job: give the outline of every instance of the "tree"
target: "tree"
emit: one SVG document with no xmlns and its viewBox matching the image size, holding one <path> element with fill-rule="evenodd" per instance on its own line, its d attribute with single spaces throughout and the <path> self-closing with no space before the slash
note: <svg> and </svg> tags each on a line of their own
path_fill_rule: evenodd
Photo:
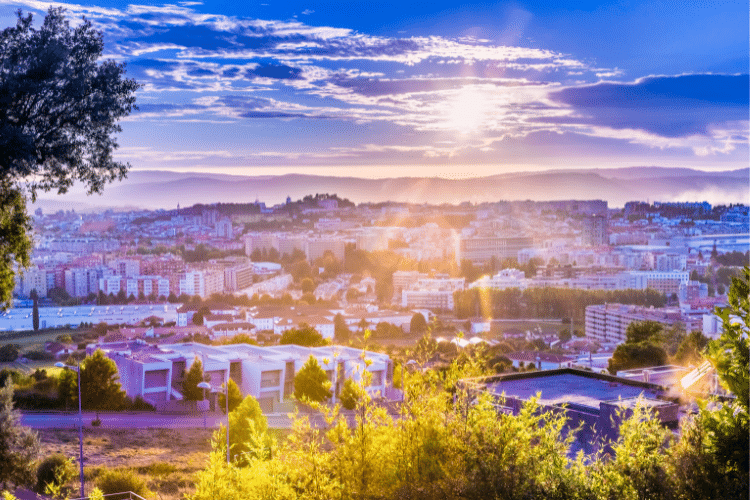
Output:
<svg viewBox="0 0 750 500">
<path fill-rule="evenodd" d="M 188 401 L 199 401 L 204 399 L 204 394 L 203 389 L 197 387 L 199 383 L 203 382 L 204 376 L 202 362 L 197 356 L 189 369 L 185 374 L 181 385 L 183 398 Z"/>
<path fill-rule="evenodd" d="M 20 424 L 20 413 L 13 407 L 13 384 L 9 377 L 0 391 L 0 484 L 4 490 L 12 485 L 27 486 L 33 486 L 35 479 L 35 462 L 39 449 L 39 443 L 37 435 L 29 429 Z"/>
<path fill-rule="evenodd" d="M 423 335 L 427 330 L 427 323 L 425 318 L 422 313 L 415 313 L 411 319 L 410 324 L 410 333 L 413 334 Z"/>
<path fill-rule="evenodd" d="M 97 417 L 100 411 L 121 409 L 126 397 L 121 387 L 117 367 L 114 361 L 108 358 L 100 348 L 93 355 L 84 359 L 80 366 L 81 392 L 81 403 L 83 408 L 97 411 Z"/>
<path fill-rule="evenodd" d="M 36 289 L 32 289 L 30 293 L 30 297 L 33 301 L 33 310 L 32 308 L 33 323 L 32 323 L 34 332 L 39 330 L 39 298 Z"/>
<path fill-rule="evenodd" d="M 71 407 L 75 407 L 77 404 L 78 393 L 77 382 L 77 374 L 71 370 L 64 370 L 60 372 L 58 379 L 58 400 L 65 406 L 66 410 Z"/>
<path fill-rule="evenodd" d="M 297 329 L 291 329 L 284 332 L 279 342 L 282 345 L 286 345 L 291 344 L 309 347 L 314 347 L 327 345 L 328 343 L 318 331 L 305 323 L 301 323 Z"/>
<path fill-rule="evenodd" d="M 301 289 L 303 293 L 311 293 L 315 290 L 315 285 L 312 279 L 308 277 L 305 277 L 301 282 Z"/>
<path fill-rule="evenodd" d="M 12 363 L 18 358 L 19 354 L 19 346 L 12 344 L 7 344 L 0 347 L 0 362 L 7 363 Z"/>
<path fill-rule="evenodd" d="M 19 9 L 16 26 L 4 29 L 0 35 L 0 257 L 0 302 L 9 306 L 15 273 L 14 265 L 25 267 L 29 264 L 30 240 L 30 221 L 26 211 L 26 194 L 34 201 L 38 191 L 55 190 L 62 195 L 76 180 L 86 185 L 89 193 L 100 193 L 107 182 L 124 178 L 130 165 L 114 162 L 112 153 L 118 146 L 112 135 L 122 130 L 117 122 L 128 115 L 135 106 L 135 92 L 139 86 L 134 80 L 123 78 L 125 67 L 113 61 L 97 62 L 103 51 L 102 35 L 86 19 L 72 29 L 65 18 L 63 9 L 51 8 L 39 29 L 33 26 L 31 13 L 25 16 Z"/>
<path fill-rule="evenodd" d="M 350 378 L 347 378 L 344 383 L 339 398 L 343 407 L 349 410 L 354 410 L 356 407 L 358 402 L 363 398 L 364 390 L 360 385 Z"/>
<path fill-rule="evenodd" d="M 234 410 L 230 410 L 229 419 L 229 438 L 230 454 L 235 460 L 238 465 L 246 465 L 250 457 L 254 455 L 257 450 L 264 445 L 265 434 L 268 428 L 267 420 L 263 413 L 257 400 L 252 396 L 248 394 Z M 226 443 L 226 428 L 222 427 L 214 434 L 214 441 L 221 444 Z"/>
<path fill-rule="evenodd" d="M 663 326 L 661 323 L 654 321 L 636 321 L 629 324 L 626 330 L 626 342 L 633 344 L 641 342 L 650 342 L 655 343 L 661 341 L 661 337 L 663 330 Z"/>
<path fill-rule="evenodd" d="M 341 343 L 343 344 L 348 343 L 351 337 L 351 332 L 343 317 L 339 312 L 334 318 L 334 337 L 337 343 Z"/>
<path fill-rule="evenodd" d="M 316 358 L 311 355 L 305 364 L 296 375 L 294 379 L 294 396 L 298 401 L 319 403 L 328 399 L 333 395 L 330 389 L 331 385 L 325 372 L 319 364 Z"/>
<path fill-rule="evenodd" d="M 229 379 L 228 384 L 229 406 L 229 411 L 231 412 L 240 405 L 243 400 L 243 396 L 239 388 L 233 380 Z M 226 406 L 226 398 L 224 392 L 220 392 L 218 398 L 218 405 L 220 410 L 225 412 Z"/>
</svg>

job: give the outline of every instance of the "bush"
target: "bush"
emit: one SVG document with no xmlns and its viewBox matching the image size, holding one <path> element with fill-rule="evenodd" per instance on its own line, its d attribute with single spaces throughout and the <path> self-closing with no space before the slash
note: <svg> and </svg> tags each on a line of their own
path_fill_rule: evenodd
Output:
<svg viewBox="0 0 750 500">
<path fill-rule="evenodd" d="M 339 397 L 343 407 L 348 410 L 354 410 L 356 407 L 358 402 L 363 398 L 364 390 L 358 383 L 349 378 L 347 378 L 344 383 Z"/>
<path fill-rule="evenodd" d="M 75 467 L 70 459 L 63 454 L 57 453 L 47 457 L 38 465 L 36 476 L 37 480 L 36 491 L 40 493 L 45 493 L 48 484 L 55 486 L 62 486 L 74 478 L 76 473 Z"/>
<path fill-rule="evenodd" d="M 151 496 L 151 492 L 147 489 L 145 480 L 136 474 L 135 471 L 128 469 L 114 469 L 103 471 L 96 480 L 96 485 L 102 492 L 105 495 L 130 491 L 143 497 Z"/>
<path fill-rule="evenodd" d="M 136 398 L 127 404 L 128 410 L 133 411 L 155 411 L 155 407 L 146 401 L 139 395 Z"/>
</svg>

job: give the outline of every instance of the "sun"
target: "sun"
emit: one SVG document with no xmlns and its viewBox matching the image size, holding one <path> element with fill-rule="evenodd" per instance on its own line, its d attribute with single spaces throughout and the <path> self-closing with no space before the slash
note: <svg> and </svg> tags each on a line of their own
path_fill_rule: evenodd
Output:
<svg viewBox="0 0 750 500">
<path fill-rule="evenodd" d="M 445 111 L 445 127 L 449 129 L 457 131 L 464 134 L 470 134 L 480 129 L 487 119 L 488 107 L 487 97 L 479 90 L 473 87 L 463 87 L 455 92 L 446 102 Z"/>
</svg>

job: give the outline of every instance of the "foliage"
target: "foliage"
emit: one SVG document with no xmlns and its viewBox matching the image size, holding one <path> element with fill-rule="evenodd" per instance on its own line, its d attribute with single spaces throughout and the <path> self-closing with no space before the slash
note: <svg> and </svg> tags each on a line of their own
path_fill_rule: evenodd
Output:
<svg viewBox="0 0 750 500">
<path fill-rule="evenodd" d="M 6 344 L 0 347 L 0 362 L 14 362 L 18 358 L 19 354 L 19 346 L 12 344 Z"/>
<path fill-rule="evenodd" d="M 721 318 L 723 325 L 723 332 L 719 339 L 709 342 L 707 357 L 715 367 L 723 386 L 737 396 L 737 402 L 747 413 L 749 404 L 750 350 L 750 267 L 744 267 L 742 277 L 734 277 L 728 296 L 729 307 L 717 309 L 716 313 Z"/>
<path fill-rule="evenodd" d="M 76 469 L 72 461 L 66 456 L 60 453 L 56 453 L 46 457 L 39 465 L 36 472 L 36 492 L 45 493 L 50 485 L 55 489 L 63 486 L 75 477 L 76 473 Z"/>
<path fill-rule="evenodd" d="M 314 347 L 327 345 L 328 343 L 318 331 L 305 323 L 301 323 L 299 327 L 290 329 L 284 332 L 279 342 L 282 345 L 290 344 L 308 347 Z"/>
<path fill-rule="evenodd" d="M 454 293 L 455 313 L 457 318 L 462 319 L 478 316 L 497 319 L 538 318 L 550 318 L 573 317 L 576 324 L 582 324 L 585 314 L 585 308 L 591 304 L 618 303 L 660 307 L 666 304 L 666 296 L 652 289 L 640 290 L 585 290 L 547 287 L 539 288 L 493 290 L 474 288 Z"/>
<path fill-rule="evenodd" d="M 325 372 L 319 364 L 316 358 L 311 355 L 303 366 L 295 376 L 294 381 L 294 396 L 298 401 L 320 403 L 330 398 L 332 393 L 330 388 L 331 384 Z"/>
<path fill-rule="evenodd" d="M 344 382 L 343 387 L 340 393 L 339 398 L 343 407 L 349 410 L 354 410 L 359 402 L 363 399 L 364 391 L 360 384 L 356 383 L 353 379 L 347 378 Z"/>
<path fill-rule="evenodd" d="M 113 135 L 121 130 L 117 122 L 128 115 L 133 108 L 138 84 L 133 80 L 123 79 L 124 66 L 111 60 L 98 64 L 103 51 L 102 37 L 86 19 L 71 29 L 60 8 L 51 8 L 39 29 L 33 26 L 31 14 L 25 16 L 19 10 L 17 24 L 0 32 L 0 93 L 3 97 L 0 107 L 0 258 L 0 301 L 7 306 L 13 286 L 13 262 L 26 268 L 31 247 L 27 235 L 31 229 L 20 182 L 26 182 L 33 200 L 38 190 L 64 193 L 77 180 L 83 182 L 91 193 L 100 193 L 105 183 L 125 177 L 128 166 L 114 161 L 112 154 L 117 145 Z"/>
<path fill-rule="evenodd" d="M 26 213 L 26 201 L 24 196 L 18 188 L 13 187 L 10 181 L 0 178 L 0 310 L 4 310 L 11 305 L 12 291 L 15 285 L 15 265 L 26 268 L 30 263 L 29 255 L 32 249 L 31 241 L 28 236 L 32 229 L 30 219 Z M 0 168 L 4 170 L 5 166 L 0 159 Z M 0 33 L 0 45 L 2 42 L 3 33 Z M 0 132 L 0 145 L 3 141 L 1 132 Z M 4 122 L 0 127 L 0 131 L 4 128 Z"/>
<path fill-rule="evenodd" d="M 267 438 L 266 433 L 269 426 L 257 400 L 251 396 L 247 396 L 235 409 L 230 411 L 229 418 L 229 437 L 230 455 L 235 463 L 246 466 L 253 458 L 263 454 L 263 450 L 267 445 Z M 226 457 L 226 429 L 223 425 L 214 435 L 214 448 L 222 448 L 223 456 Z"/>
<path fill-rule="evenodd" d="M 128 469 L 111 469 L 101 472 L 96 480 L 96 486 L 105 495 L 130 491 L 142 497 L 149 497 L 151 493 L 146 486 L 145 480 L 138 475 L 135 471 Z"/>
<path fill-rule="evenodd" d="M 664 341 L 662 324 L 654 321 L 634 321 L 629 324 L 626 330 L 626 341 L 617 346 L 608 364 L 608 370 L 613 374 L 623 370 L 645 367 L 665 365 L 667 361 L 667 352 L 662 346 Z"/>
<path fill-rule="evenodd" d="M 78 385 L 77 374 L 71 370 L 63 370 L 59 373 L 58 380 L 58 401 L 67 409 L 77 407 L 78 393 Z"/>
<path fill-rule="evenodd" d="M 125 394 L 121 387 L 117 367 L 114 361 L 108 358 L 99 348 L 93 355 L 84 359 L 80 366 L 81 394 L 81 403 L 83 408 L 98 411 L 119 410 L 125 402 Z"/>
<path fill-rule="evenodd" d="M 702 354 L 708 343 L 709 339 L 699 331 L 694 331 L 684 337 L 678 347 L 675 357 L 675 361 L 679 364 L 686 366 L 691 364 L 697 366 L 702 362 L 703 354 Z"/>
<path fill-rule="evenodd" d="M 422 313 L 415 313 L 412 317 L 410 323 L 410 333 L 413 334 L 423 335 L 427 330 L 427 323 L 425 318 Z"/>
<path fill-rule="evenodd" d="M 13 387 L 10 380 L 6 379 L 5 384 L 0 391 L 0 484 L 4 490 L 11 485 L 24 486 L 33 486 L 35 478 L 35 471 L 34 462 L 39 450 L 39 443 L 37 435 L 29 429 L 22 426 L 20 422 L 21 417 L 19 412 L 13 407 Z"/>
<path fill-rule="evenodd" d="M 39 298 L 36 289 L 32 289 L 29 297 L 33 300 L 32 315 L 32 323 L 34 332 L 39 330 Z"/>
<path fill-rule="evenodd" d="M 243 396 L 239 388 L 235 382 L 230 378 L 228 382 L 229 406 L 229 411 L 231 412 L 237 408 L 243 401 Z M 220 410 L 224 412 L 226 408 L 226 399 L 224 391 L 219 393 L 218 400 L 218 405 Z"/>
<path fill-rule="evenodd" d="M 344 344 L 348 343 L 351 337 L 351 332 L 346 322 L 341 314 L 337 313 L 334 318 L 334 338 L 336 342 L 340 344 Z"/>
<path fill-rule="evenodd" d="M 204 399 L 204 390 L 198 387 L 199 383 L 203 382 L 204 378 L 203 367 L 201 360 L 197 357 L 196 357 L 189 369 L 185 372 L 181 387 L 183 398 L 188 401 L 199 401 Z"/>
</svg>

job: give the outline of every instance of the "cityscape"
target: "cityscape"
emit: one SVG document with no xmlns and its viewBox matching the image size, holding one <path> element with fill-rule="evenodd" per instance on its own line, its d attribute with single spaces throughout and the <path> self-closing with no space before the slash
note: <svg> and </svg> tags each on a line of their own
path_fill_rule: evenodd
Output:
<svg viewBox="0 0 750 500">
<path fill-rule="evenodd" d="M 415 4 L 319 1 L 231 5 L 197 2 L 140 5 L 100 0 L 88 3 L 0 0 L 0 491 L 6 500 L 408 499 L 658 499 L 747 498 L 750 493 L 750 216 L 748 2 L 709 3 L 635 2 Z"/>
</svg>

